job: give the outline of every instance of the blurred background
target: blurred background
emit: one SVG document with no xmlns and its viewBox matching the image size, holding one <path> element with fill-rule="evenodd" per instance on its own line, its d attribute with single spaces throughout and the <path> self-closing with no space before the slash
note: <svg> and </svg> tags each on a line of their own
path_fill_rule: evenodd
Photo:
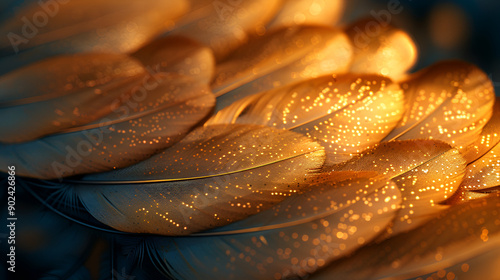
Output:
<svg viewBox="0 0 500 280">
<path fill-rule="evenodd" d="M 412 72 L 423 68 L 439 60 L 448 59 L 462 59 L 476 64 L 486 72 L 494 84 L 497 96 L 500 96 L 500 15 L 500 1 L 490 0 L 438 0 L 432 1 L 402 0 L 393 2 L 399 2 L 402 8 L 401 13 L 392 16 L 391 23 L 407 31 L 417 44 L 419 54 L 417 63 L 412 70 Z M 347 4 L 342 22 L 347 23 L 368 14 L 373 11 L 377 13 L 388 9 L 387 5 L 392 1 L 389 0 L 349 0 Z"/>
</svg>

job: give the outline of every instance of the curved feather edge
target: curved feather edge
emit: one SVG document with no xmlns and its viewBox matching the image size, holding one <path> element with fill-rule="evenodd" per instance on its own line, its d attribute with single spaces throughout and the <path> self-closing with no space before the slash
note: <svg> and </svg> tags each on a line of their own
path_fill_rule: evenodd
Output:
<svg viewBox="0 0 500 280">
<path fill-rule="evenodd" d="M 134 235 L 132 234 L 116 230 L 98 221 L 92 216 L 88 212 L 78 199 L 78 196 L 72 186 L 61 187 L 59 182 L 40 180 L 29 178 L 24 178 L 18 177 L 18 186 L 28 193 L 42 205 L 54 213 L 76 224 L 101 232 L 122 235 Z"/>
<path fill-rule="evenodd" d="M 401 202 L 400 192 L 391 181 L 360 178 L 335 183 L 322 182 L 311 187 L 308 192 L 289 198 L 276 206 L 246 219 L 217 229 L 187 237 L 151 237 L 146 240 L 151 260 L 166 276 L 176 279 L 201 279 L 205 277 L 231 279 L 265 279 L 279 276 L 280 278 L 295 277 L 305 277 L 319 268 L 334 260 L 351 253 L 374 238 L 390 223 Z"/>
<path fill-rule="evenodd" d="M 244 45 L 237 49 L 217 65 L 215 77 L 212 85 L 212 89 L 217 98 L 216 112 L 225 107 L 242 98 L 253 94 L 332 73 L 341 73 L 347 70 L 352 54 L 352 47 L 347 37 L 342 31 L 326 27 L 316 26 L 294 26 L 273 31 L 262 36 L 254 38 Z"/>
<path fill-rule="evenodd" d="M 4 120 L 0 125 L 0 130 L 4 131 L 0 137 L 0 142 L 7 143 L 16 143 L 34 140 L 50 134 L 60 132 L 66 129 L 86 124 L 99 119 L 112 112 L 114 106 L 119 106 L 130 98 L 132 88 L 139 86 L 147 73 L 139 61 L 124 55 L 100 53 L 83 54 L 60 56 L 48 59 L 17 70 L 0 77 L 0 118 Z"/>
<path fill-rule="evenodd" d="M 148 1 L 148 6 L 139 0 L 131 0 L 125 5 L 120 0 L 99 1 L 92 0 L 83 2 L 77 1 L 71 1 L 45 4 L 41 7 L 38 2 L 33 2 L 20 9 L 0 26 L 0 34 L 12 34 L 0 37 L 0 50 L 10 55 L 0 58 L 0 75 L 18 68 L 55 55 L 94 52 L 121 53 L 133 52 L 152 39 L 171 27 L 188 9 L 189 4 L 187 0 L 156 0 Z M 17 34 L 22 34 L 27 25 L 20 19 L 24 17 L 33 18 L 41 12 L 46 15 L 44 11 L 58 8 L 48 13 L 51 17 L 43 27 L 38 29 L 36 35 L 25 43 L 21 41 L 22 37 L 16 37 Z M 12 44 L 12 40 L 19 43 L 16 45 Z"/>
<path fill-rule="evenodd" d="M 324 160 L 324 149 L 308 138 L 296 133 L 261 126 L 260 125 L 216 125 L 195 130 L 180 142 L 158 154 L 135 165 L 119 170 L 104 173 L 88 175 L 77 181 L 64 181 L 61 186 L 73 186 L 84 206 L 99 221 L 121 231 L 167 235 L 184 235 L 234 222 L 261 211 L 298 192 L 307 185 L 317 170 L 322 167 Z"/>
<path fill-rule="evenodd" d="M 426 68 L 412 75 L 405 81 L 400 84 L 405 93 L 405 113 L 399 124 L 383 141 L 418 139 L 432 139 L 444 141 L 462 150 L 477 140 L 483 128 L 491 117 L 495 97 L 492 82 L 485 73 L 474 65 L 461 61 L 443 61 Z"/>
<path fill-rule="evenodd" d="M 416 44 L 406 32 L 393 26 L 387 22 L 381 22 L 372 16 L 358 20 L 344 29 L 354 47 L 354 52 L 349 72 L 356 73 L 374 73 L 390 77 L 397 80 L 402 78 L 405 74 L 416 62 L 418 57 Z M 377 29 L 377 32 L 368 34 L 364 31 Z"/>
<path fill-rule="evenodd" d="M 500 152 L 500 99 L 497 97 L 494 107 L 493 115 L 482 131 L 479 139 L 474 144 L 470 145 L 463 150 L 464 156 L 468 163 L 464 179 L 456 193 L 451 198 L 446 201 L 447 204 L 452 204 L 459 203 L 487 196 L 489 192 L 496 192 L 499 185 L 500 187 L 500 161 L 497 156 Z"/>
<path fill-rule="evenodd" d="M 131 165 L 147 158 L 179 141 L 211 111 L 216 100 L 206 84 L 200 84 L 188 77 L 171 73 L 169 74 L 156 74 L 143 81 L 142 86 L 132 93 L 132 97 L 122 105 L 114 109 L 112 113 L 92 123 L 85 125 L 68 129 L 60 133 L 51 135 L 37 140 L 17 144 L 5 145 L 0 145 L 0 162 L 2 166 L 0 170 L 6 172 L 5 168 L 10 165 L 16 165 L 18 175 L 46 179 L 58 179 L 74 175 L 106 171 Z"/>
<path fill-rule="evenodd" d="M 385 234 L 380 237 L 382 239 L 395 234 L 415 228 L 448 207 L 440 203 L 451 197 L 458 188 L 464 175 L 466 166 L 464 158 L 457 149 L 446 143 L 436 140 L 407 140 L 401 141 L 383 142 L 372 148 L 363 152 L 347 162 L 335 166 L 330 170 L 334 171 L 374 171 L 391 180 L 400 188 L 404 202 L 396 218 Z"/>
<path fill-rule="evenodd" d="M 279 0 L 262 0 L 233 2 L 200 0 L 202 1 L 190 1 L 192 5 L 191 13 L 189 13 L 178 22 L 174 28 L 169 34 L 180 35 L 193 39 L 211 48 L 213 51 L 217 60 L 219 61 L 224 58 L 227 54 L 247 41 L 250 36 L 256 34 L 259 26 L 265 26 L 267 22 L 271 19 L 279 8 L 281 3 Z"/>
<path fill-rule="evenodd" d="M 402 117 L 404 101 L 402 92 L 397 84 L 392 83 L 391 79 L 376 75 L 334 74 L 313 79 L 246 97 L 224 108 L 205 123 L 205 125 L 225 123 L 244 123 L 264 125 L 290 130 L 304 134 L 319 142 L 324 147 L 327 154 L 327 165 L 336 164 L 349 160 L 353 155 L 358 153 L 381 141 L 396 125 Z"/>
<path fill-rule="evenodd" d="M 215 68 L 215 59 L 211 50 L 207 47 L 197 42 L 182 36 L 168 36 L 154 40 L 133 53 L 132 56 L 141 61 L 148 70 L 156 73 L 163 72 L 173 72 L 178 74 L 192 77 L 196 81 L 201 83 L 210 84 L 214 74 Z"/>
<path fill-rule="evenodd" d="M 283 1 L 279 10 L 271 21 L 267 24 L 266 29 L 269 30 L 277 29 L 282 27 L 300 24 L 303 25 L 315 25 L 334 26 L 342 17 L 346 5 L 345 0 L 327 1 L 300 0 L 298 1 Z"/>
<path fill-rule="evenodd" d="M 500 97 L 496 97 L 491 118 L 482 129 L 479 139 L 474 143 L 468 146 L 462 151 L 466 160 L 469 165 L 473 163 L 486 154 L 500 143 Z"/>
</svg>

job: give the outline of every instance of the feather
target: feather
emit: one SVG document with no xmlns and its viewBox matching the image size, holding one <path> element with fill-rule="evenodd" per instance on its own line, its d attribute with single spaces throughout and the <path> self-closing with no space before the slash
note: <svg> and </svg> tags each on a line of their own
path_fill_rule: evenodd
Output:
<svg viewBox="0 0 500 280">
<path fill-rule="evenodd" d="M 146 245 L 153 263 L 170 278 L 179 279 L 202 279 L 207 277 L 211 279 L 287 279 L 293 277 L 304 277 L 332 261 L 349 254 L 372 239 L 391 221 L 401 201 L 400 194 L 396 186 L 390 181 L 373 181 L 363 178 L 343 182 L 336 185 L 327 183 L 316 185 L 308 192 L 289 198 L 273 208 L 250 217 L 246 219 L 209 232 L 187 237 L 154 237 L 146 239 Z"/>
<path fill-rule="evenodd" d="M 121 231 L 140 233 L 151 233 L 165 235 L 183 235 L 227 224 L 256 213 L 271 206 L 301 190 L 308 182 L 308 176 L 321 167 L 324 161 L 324 151 L 322 147 L 300 134 L 260 126 L 246 125 L 219 125 L 196 129 L 177 144 L 150 158 L 130 167 L 105 173 L 87 175 L 80 181 L 72 183 L 80 199 L 89 212 L 99 221 Z"/>
<path fill-rule="evenodd" d="M 17 185 L 27 192 L 41 204 L 51 211 L 72 222 L 103 233 L 126 234 L 113 229 L 96 220 L 85 208 L 79 199 L 74 187 L 68 186 L 61 187 L 60 181 L 51 181 L 41 180 L 23 177 L 18 177 L 17 181 Z"/>
<path fill-rule="evenodd" d="M 493 113 L 489 121 L 483 128 L 480 135 L 479 139 L 476 140 L 476 142 L 468 146 L 462 151 L 467 162 L 469 164 L 475 161 L 484 156 L 493 149 L 500 143 L 500 98 L 496 97 L 493 109 Z"/>
<path fill-rule="evenodd" d="M 320 77 L 247 97 L 240 100 L 223 109 L 210 119 L 204 125 L 220 123 L 248 123 L 272 126 L 278 128 L 287 129 L 307 135 L 324 146 L 327 154 L 327 164 L 336 164 L 349 160 L 352 156 L 381 141 L 396 125 L 403 114 L 404 101 L 402 92 L 397 84 L 393 84 L 390 79 L 375 75 L 362 75 L 341 74 Z"/>
<path fill-rule="evenodd" d="M 209 47 L 214 51 L 215 57 L 219 60 L 229 52 L 242 44 L 247 40 L 249 35 L 256 33 L 259 29 L 259 26 L 264 26 L 271 19 L 278 9 L 281 1 L 277 0 L 270 0 L 238 1 L 225 0 L 219 1 L 204 0 L 200 1 L 193 1 L 193 8 L 191 12 L 179 22 L 171 34 L 186 36 L 200 42 Z"/>
<path fill-rule="evenodd" d="M 459 189 L 454 197 L 449 200 L 448 203 L 455 203 L 479 198 L 487 195 L 486 192 L 498 191 L 495 187 L 500 187 L 500 99 L 497 98 L 494 109 L 493 116 L 485 126 L 478 140 L 473 144 L 467 147 L 464 157 L 471 161 L 467 167 L 464 179 L 461 184 Z"/>
<path fill-rule="evenodd" d="M 465 169 L 465 161 L 458 150 L 443 142 L 434 140 L 408 140 L 404 141 L 395 141 L 382 143 L 375 147 L 362 153 L 345 163 L 333 167 L 333 171 L 374 171 L 393 181 L 402 191 L 403 203 L 396 219 L 383 237 L 412 229 L 431 218 L 447 207 L 437 204 L 447 199 L 457 190 L 464 175 Z"/>
<path fill-rule="evenodd" d="M 326 27 L 310 26 L 296 26 L 272 31 L 260 37 L 255 38 L 233 52 L 216 66 L 215 80 L 212 84 L 212 89 L 217 98 L 217 111 L 244 97 L 260 92 L 302 81 L 328 74 L 347 71 L 352 55 L 351 46 L 347 37 L 343 32 Z"/>
<path fill-rule="evenodd" d="M 139 62 L 124 55 L 112 54 L 81 54 L 77 55 L 55 57 L 23 68 L 0 77 L 0 118 L 4 120 L 0 125 L 0 129 L 4 132 L 0 136 L 0 142 L 7 143 L 13 143 L 32 140 L 73 127 L 85 124 L 98 119 L 112 112 L 114 106 L 118 106 L 126 100 L 132 88 L 140 84 L 145 75 L 145 70 Z"/>
<path fill-rule="evenodd" d="M 399 78 L 414 65 L 417 59 L 417 49 L 415 44 L 411 37 L 405 32 L 385 22 L 381 22 L 377 19 L 370 17 L 358 21 L 348 26 L 345 30 L 353 46 L 353 59 L 350 68 L 350 72 L 355 73 L 372 73 L 382 75 L 386 75 L 395 78 Z"/>
<path fill-rule="evenodd" d="M 448 267 L 453 264 L 458 264 L 468 259 L 493 249 L 498 253 L 500 239 L 498 222 L 499 218 L 500 197 L 495 195 L 468 203 L 455 205 L 420 227 L 408 232 L 391 238 L 379 244 L 373 244 L 360 249 L 355 255 L 332 264 L 310 278 L 315 280 L 336 278 L 341 279 L 407 279 Z"/>
<path fill-rule="evenodd" d="M 385 141 L 429 138 L 444 141 L 458 148 L 463 149 L 476 141 L 483 127 L 491 117 L 493 104 L 495 100 L 493 86 L 487 75 L 475 66 L 465 62 L 457 61 L 446 61 L 437 63 L 413 75 L 405 82 L 401 86 L 405 92 L 406 103 L 405 114 L 400 122 L 392 132 L 386 137 Z"/>
<path fill-rule="evenodd" d="M 179 36 L 171 36 L 158 39 L 148 44 L 131 55 L 140 60 L 147 68 L 159 72 L 174 72 L 178 74 L 190 76 L 197 81 L 209 84 L 213 78 L 215 63 L 212 51 L 208 48 L 190 39 Z"/>
<path fill-rule="evenodd" d="M 266 25 L 268 30 L 281 28 L 282 27 L 296 25 L 319 25 L 332 26 L 341 19 L 345 4 L 345 0 L 335 0 L 331 1 L 321 0 L 320 1 L 314 0 L 297 0 L 293 1 L 284 1 L 279 10 L 271 22 Z"/>
<path fill-rule="evenodd" d="M 92 0 L 88 1 L 64 1 L 43 3 L 33 2 L 20 10 L 0 25 L 0 34 L 8 34 L 0 37 L 0 50 L 10 55 L 0 61 L 1 67 L 0 74 L 47 57 L 52 55 L 94 51 L 105 52 L 124 53 L 134 51 L 156 36 L 172 26 L 175 21 L 188 10 L 188 4 L 186 0 L 150 0 L 146 6 L 142 0 L 128 0 L 126 6 L 121 0 L 111 0 L 105 1 Z M 28 23 L 22 20 L 23 16 L 27 18 Z M 6 66 L 7 62 L 12 63 Z M 41 28 L 40 23 L 44 23 Z"/>
<path fill-rule="evenodd" d="M 19 175 L 46 179 L 67 177 L 73 175 L 105 171 L 130 165 L 145 159 L 180 140 L 202 119 L 213 109 L 215 98 L 206 85 L 198 83 L 190 78 L 174 74 L 167 75 L 157 74 L 144 81 L 140 88 L 136 88 L 125 103 L 110 114 L 99 120 L 83 126 L 73 128 L 33 141 L 8 145 L 0 145 L 0 170 L 4 171 L 8 165 L 15 165 Z"/>
<path fill-rule="evenodd" d="M 486 250 L 482 253 L 461 262 L 457 262 L 450 266 L 444 264 L 440 266 L 441 268 L 425 275 L 420 275 L 420 279 L 435 279 L 440 276 L 462 280 L 474 280 L 478 279 L 487 280 L 496 280 L 499 260 L 498 247 L 494 247 Z"/>
</svg>

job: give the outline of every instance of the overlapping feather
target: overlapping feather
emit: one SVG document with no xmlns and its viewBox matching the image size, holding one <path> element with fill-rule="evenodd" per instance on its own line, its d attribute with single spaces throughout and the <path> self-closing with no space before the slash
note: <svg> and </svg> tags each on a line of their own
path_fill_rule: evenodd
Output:
<svg viewBox="0 0 500 280">
<path fill-rule="evenodd" d="M 121 231 L 167 235 L 183 235 L 225 225 L 261 211 L 298 192 L 308 184 L 308 174 L 312 174 L 321 167 L 324 161 L 324 149 L 308 138 L 292 132 L 276 130 L 271 128 L 251 125 L 217 125 L 195 130 L 179 143 L 148 159 L 130 167 L 106 173 L 87 175 L 77 182 L 69 183 L 89 212 L 99 221 Z"/>
<path fill-rule="evenodd" d="M 349 69 L 351 73 L 371 73 L 389 76 L 396 79 L 400 79 L 415 63 L 417 58 L 417 49 L 414 42 L 408 34 L 402 30 L 395 27 L 386 22 L 376 18 L 368 17 L 368 18 L 359 20 L 346 27 L 345 31 L 353 46 L 353 58 Z"/>
<path fill-rule="evenodd" d="M 437 204 L 449 198 L 458 188 L 465 173 L 465 161 L 457 149 L 443 142 L 434 140 L 407 140 L 405 141 L 394 141 L 382 143 L 374 148 L 365 151 L 347 162 L 333 167 L 333 171 L 375 171 L 388 179 L 393 180 L 402 193 L 403 202 L 400 210 L 392 225 L 387 231 L 387 235 L 395 234 L 415 228 L 434 216 L 447 207 Z"/>
<path fill-rule="evenodd" d="M 63 105 L 62 115 L 74 114 L 59 121 L 49 113 L 37 114 L 41 117 L 22 124 L 18 133 L 2 134 L 2 142 L 29 141 L 0 145 L 0 166 L 15 165 L 19 176 L 54 178 L 95 172 L 59 182 L 30 179 L 30 191 L 47 193 L 45 204 L 64 215 L 64 210 L 86 206 L 66 217 L 83 224 L 92 217 L 116 230 L 135 233 L 124 238 L 111 234 L 109 273 L 103 273 L 104 278 L 136 277 L 148 279 L 171 278 L 181 279 L 218 278 L 291 278 L 312 277 L 319 268 L 318 279 L 401 277 L 422 275 L 483 253 L 486 247 L 498 248 L 497 231 L 498 197 L 485 194 L 498 190 L 498 117 L 491 118 L 494 97 L 492 83 L 479 68 L 464 62 L 441 62 L 406 78 L 405 73 L 415 62 L 417 48 L 409 36 L 397 28 L 370 20 L 361 20 L 342 30 L 323 26 L 295 26 L 297 22 L 320 24 L 336 20 L 342 1 L 191 1 L 191 12 L 176 24 L 171 34 L 187 36 L 208 46 L 177 36 L 161 38 L 145 45 L 154 36 L 170 28 L 187 9 L 186 1 L 150 1 L 148 6 L 133 0 L 128 6 L 114 0 L 101 3 L 65 3 L 39 36 L 20 45 L 20 54 L 1 57 L 1 73 L 54 54 L 93 50 L 129 52 L 143 64 L 150 74 L 138 84 L 146 72 L 135 60 L 122 55 L 101 56 L 97 61 L 66 62 L 83 69 L 57 70 L 52 80 L 38 69 L 29 75 L 25 68 L 0 79 L 54 81 L 45 91 L 24 91 L 22 98 L 6 91 L 3 110 L 20 112 L 25 104 L 39 109 L 50 103 L 72 103 L 81 99 L 65 99 L 65 95 L 95 99 L 93 82 L 102 82 L 108 89 L 106 97 L 100 96 L 95 114 Z M 213 108 L 214 98 L 208 87 L 209 82 L 217 97 L 217 116 L 182 140 Z M 56 91 L 76 74 L 85 74 L 79 89 Z M 465 195 L 489 197 L 459 205 L 452 205 Z M 68 257 L 69 267 L 46 266 L 56 275 L 75 268 Z M 0 29 L 10 31 L 21 28 L 15 17 Z M 13 53 L 5 37 L 0 42 L 2 55 Z M 153 236 L 140 234 L 185 235 L 206 230 L 190 236 Z M 219 61 L 213 78 L 214 58 L 209 46 Z M 26 14 L 34 13 L 34 5 L 21 11 Z M 328 164 L 324 166 L 324 148 L 328 153 Z M 3 123 L 7 132 L 18 129 Z M 322 165 L 327 173 L 315 174 Z M 101 16 L 83 24 L 91 15 Z M 215 123 L 246 123 L 210 126 Z M 87 274 L 79 269 L 76 278 Z M 450 198 L 461 183 L 459 193 Z M 366 74 L 376 73 L 392 79 Z M 140 87 L 129 90 L 134 82 Z M 404 90 L 403 106 L 400 88 Z M 271 126 L 281 130 L 247 123 Z M 339 74 L 348 71 L 360 74 Z"/>
<path fill-rule="evenodd" d="M 482 129 L 491 116 L 495 97 L 492 83 L 486 74 L 474 65 L 460 61 L 446 61 L 437 63 L 414 74 L 401 84 L 401 88 L 405 91 L 406 106 L 403 118 L 393 131 L 383 141 L 415 139 L 434 139 L 444 141 L 460 149 L 464 149 L 475 142 L 478 138 Z"/>
<path fill-rule="evenodd" d="M 325 147 L 327 154 L 327 164 L 337 164 L 348 160 L 354 155 L 379 142 L 394 128 L 399 121 L 403 113 L 403 95 L 398 85 L 393 83 L 389 78 L 375 75 L 362 75 L 341 74 L 324 76 L 288 86 L 249 96 L 238 101 L 218 112 L 205 124 L 228 123 L 248 123 L 266 125 L 278 128 L 286 129 L 307 135 Z"/>
<path fill-rule="evenodd" d="M 197 42 L 181 36 L 167 36 L 153 41 L 132 54 L 132 56 L 140 60 L 149 71 L 158 72 L 173 72 L 181 75 L 190 76 L 198 82 L 209 84 L 213 78 L 215 63 L 213 54 L 211 50 Z"/>
<path fill-rule="evenodd" d="M 349 65 L 352 54 L 352 48 L 347 37 L 342 31 L 326 27 L 316 26 L 293 26 L 272 31 L 260 37 L 255 38 L 233 52 L 218 64 L 212 88 L 217 98 L 217 111 L 246 96 L 260 92 L 310 79 L 316 77 L 337 72 L 345 72 Z"/>
<path fill-rule="evenodd" d="M 286 26 L 299 25 L 319 25 L 332 26 L 336 24 L 341 18 L 344 7 L 346 5 L 344 0 L 294 0 L 292 1 L 283 1 L 283 2 L 279 10 L 271 21 L 267 25 L 267 29 L 273 29 Z"/>
<path fill-rule="evenodd" d="M 145 159 L 180 140 L 186 134 L 202 119 L 210 112 L 214 105 L 214 98 L 207 85 L 197 83 L 189 77 L 185 77 L 173 74 L 158 74 L 147 79 L 132 95 L 130 99 L 117 108 L 110 114 L 92 123 L 70 129 L 35 140 L 16 144 L 0 145 L 0 161 L 2 165 L 0 169 L 6 171 L 7 165 L 16 165 L 19 175 L 47 179 L 61 178 L 73 175 L 106 171 L 131 165 Z"/>
<path fill-rule="evenodd" d="M 331 279 L 335 277 L 342 279 L 406 279 L 422 275 L 448 267 L 454 264 L 458 264 L 494 248 L 497 250 L 500 243 L 499 234 L 498 218 L 500 203 L 500 198 L 495 195 L 465 204 L 455 205 L 418 228 L 411 231 L 394 237 L 379 244 L 373 244 L 360 249 L 355 255 L 335 263 L 314 275 L 309 279 Z"/>
<path fill-rule="evenodd" d="M 257 33 L 259 27 L 264 27 L 267 22 L 271 19 L 279 7 L 280 0 L 262 0 L 246 1 L 238 0 L 234 1 L 228 0 L 215 1 L 207 0 L 200 1 L 191 1 L 192 7 L 190 13 L 177 23 L 171 34 L 186 36 L 200 42 L 213 50 L 215 56 L 219 59 L 223 57 L 246 41 L 250 35 Z"/>
<path fill-rule="evenodd" d="M 469 161 L 464 179 L 461 184 L 459 189 L 449 203 L 455 203 L 486 196 L 488 192 L 496 192 L 500 184 L 500 159 L 499 155 L 500 151 L 500 103 L 498 97 L 495 104 L 493 115 L 482 131 L 479 139 L 473 144 L 467 147 L 464 156 Z"/>
<path fill-rule="evenodd" d="M 188 10 L 188 0 L 149 0 L 145 3 L 141 0 L 129 0 L 125 6 L 123 1 L 116 0 L 102 1 L 88 1 L 58 1 L 40 2 L 32 1 L 17 11 L 17 14 L 10 17 L 0 24 L 0 33 L 5 35 L 0 38 L 0 50 L 4 56 L 0 60 L 0 74 L 6 73 L 14 69 L 53 55 L 93 51 L 123 53 L 134 51 L 164 31 L 172 27 L 175 21 Z"/>
<path fill-rule="evenodd" d="M 257 279 L 305 277 L 334 260 L 349 254 L 375 237 L 391 221 L 401 202 L 400 194 L 396 186 L 390 181 L 372 181 L 363 177 L 334 184 L 326 182 L 320 183 L 306 193 L 289 198 L 271 209 L 224 227 L 194 236 L 170 238 L 164 237 L 154 237 L 146 239 L 144 245 L 148 250 L 153 263 L 165 274 L 176 279 L 201 279 L 205 278 L 244 279 Z"/>
<path fill-rule="evenodd" d="M 0 125 L 0 129 L 5 132 L 0 135 L 0 142 L 7 143 L 14 143 L 32 140 L 73 127 L 89 123 L 103 117 L 129 99 L 132 88 L 138 86 L 146 75 L 146 71 L 138 61 L 123 55 L 113 54 L 78 54 L 80 55 L 62 56 L 45 60 L 20 69 L 0 77 L 0 118 L 5 120 L 9 119 L 12 121 L 3 121 Z"/>
</svg>

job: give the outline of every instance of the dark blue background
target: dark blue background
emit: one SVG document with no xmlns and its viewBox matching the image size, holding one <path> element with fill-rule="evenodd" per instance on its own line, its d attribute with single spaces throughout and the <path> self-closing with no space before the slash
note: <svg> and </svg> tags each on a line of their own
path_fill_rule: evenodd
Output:
<svg viewBox="0 0 500 280">
<path fill-rule="evenodd" d="M 419 49 L 419 60 L 412 71 L 418 70 L 440 60 L 447 59 L 462 59 L 477 65 L 487 73 L 494 84 L 497 95 L 500 97 L 500 1 L 496 0 L 441 0 L 428 1 L 424 0 L 400 0 L 403 11 L 392 18 L 391 23 L 408 31 L 415 41 Z M 449 49 L 444 49 L 435 44 L 430 35 L 431 28 L 430 19 L 433 12 L 439 6 L 444 4 L 453 5 L 465 14 L 464 20 L 468 30 L 466 40 L 461 44 Z M 377 12 L 386 8 L 390 0 L 348 0 L 346 14 L 343 21 L 349 22 L 368 14 L 372 11 Z"/>
</svg>

